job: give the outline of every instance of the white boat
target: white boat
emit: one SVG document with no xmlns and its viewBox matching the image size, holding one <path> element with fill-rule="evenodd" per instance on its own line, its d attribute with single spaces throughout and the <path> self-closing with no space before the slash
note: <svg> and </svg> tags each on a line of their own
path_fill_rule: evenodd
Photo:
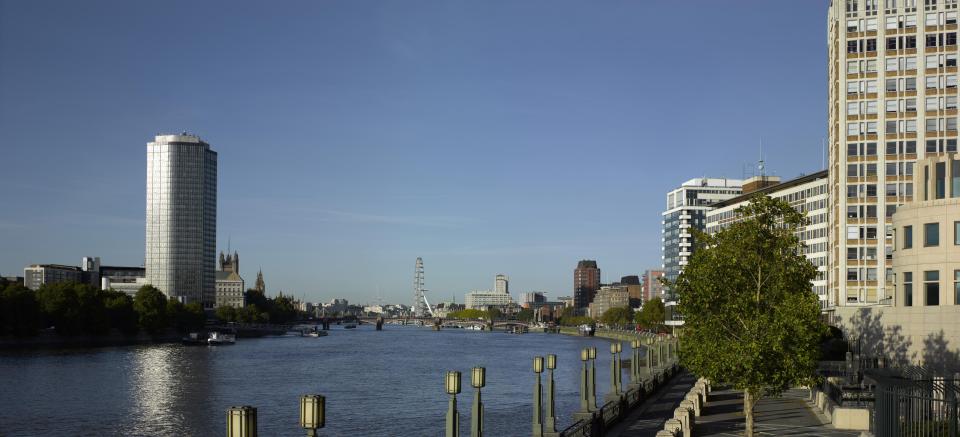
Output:
<svg viewBox="0 0 960 437">
<path fill-rule="evenodd" d="M 317 331 L 311 331 L 307 333 L 307 336 L 312 337 L 318 337 L 327 336 L 329 332 L 320 330 L 315 330 Z"/>
<path fill-rule="evenodd" d="M 471 330 L 481 331 L 483 330 L 483 326 L 481 325 L 472 325 L 468 326 L 464 329 Z"/>
<path fill-rule="evenodd" d="M 207 341 L 208 345 L 230 345 L 234 344 L 236 340 L 236 336 L 233 334 L 220 333 L 216 331 L 214 331 L 209 334 Z"/>
</svg>

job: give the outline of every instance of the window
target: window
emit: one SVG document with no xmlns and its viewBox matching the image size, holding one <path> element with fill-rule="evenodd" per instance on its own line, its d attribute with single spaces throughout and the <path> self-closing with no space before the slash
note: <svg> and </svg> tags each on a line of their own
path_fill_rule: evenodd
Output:
<svg viewBox="0 0 960 437">
<path fill-rule="evenodd" d="M 913 302 L 912 283 L 912 272 L 904 272 L 903 274 L 904 282 L 903 286 L 904 294 L 904 306 L 912 306 Z"/>
<path fill-rule="evenodd" d="M 952 173 L 951 190 L 951 197 L 956 198 L 960 197 L 960 160 L 951 160 Z M 954 144 L 954 148 L 956 148 L 956 144 Z"/>
<path fill-rule="evenodd" d="M 954 240 L 955 240 L 954 244 L 956 245 L 960 245 L 960 221 L 955 221 L 954 224 Z"/>
<path fill-rule="evenodd" d="M 960 270 L 954 270 L 954 304 L 960 304 Z"/>
<path fill-rule="evenodd" d="M 945 197 L 946 182 L 945 179 L 945 170 L 946 162 L 939 162 L 935 164 L 935 199 L 944 199 Z"/>
<path fill-rule="evenodd" d="M 903 238 L 902 249 L 908 249 L 912 248 L 912 226 L 905 226 L 903 232 Z"/>
<path fill-rule="evenodd" d="M 924 284 L 925 304 L 928 306 L 934 306 L 939 305 L 939 271 L 936 270 L 932 271 L 924 271 Z"/>
<path fill-rule="evenodd" d="M 924 226 L 924 247 L 934 247 L 939 246 L 939 223 L 925 223 Z"/>
</svg>

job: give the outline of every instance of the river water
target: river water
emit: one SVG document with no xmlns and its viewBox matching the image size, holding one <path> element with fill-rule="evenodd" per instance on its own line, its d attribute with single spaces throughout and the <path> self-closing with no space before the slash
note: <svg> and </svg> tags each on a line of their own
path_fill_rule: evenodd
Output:
<svg viewBox="0 0 960 437">
<path fill-rule="evenodd" d="M 572 423 L 571 414 L 579 408 L 579 349 L 588 346 L 597 346 L 597 392 L 600 399 L 609 387 L 610 354 L 607 340 L 539 333 L 521 335 L 451 329 L 436 332 L 420 327 L 387 325 L 379 333 L 367 324 L 356 329 L 346 330 L 334 325 L 329 336 L 317 338 L 290 336 L 239 340 L 234 346 L 192 347 L 171 344 L 53 351 L 0 352 L 0 436 L 30 436 L 44 434 L 96 436 L 221 436 L 225 434 L 225 412 L 232 404 L 257 406 L 260 436 L 305 436 L 298 426 L 299 395 L 316 393 L 326 396 L 326 426 L 319 435 L 342 436 L 442 436 L 448 399 L 442 381 L 446 370 L 461 370 L 463 391 L 458 397 L 462 434 L 469 435 L 470 410 L 473 396 L 468 370 L 476 364 L 487 368 L 487 383 L 483 391 L 486 436 L 525 436 L 531 433 L 533 386 L 532 357 L 555 353 L 559 364 L 555 372 L 558 425 L 560 429 Z"/>
</svg>

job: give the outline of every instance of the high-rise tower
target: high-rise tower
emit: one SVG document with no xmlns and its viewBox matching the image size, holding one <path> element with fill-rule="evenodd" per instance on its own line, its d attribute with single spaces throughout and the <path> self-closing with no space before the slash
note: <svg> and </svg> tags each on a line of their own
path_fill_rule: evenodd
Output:
<svg viewBox="0 0 960 437">
<path fill-rule="evenodd" d="M 601 278 L 601 272 L 595 260 L 580 260 L 574 272 L 574 306 L 577 308 L 587 308 L 600 286 Z"/>
<path fill-rule="evenodd" d="M 509 294 L 509 279 L 506 275 L 498 274 L 495 278 L 495 285 L 494 292 L 500 293 Z"/>
<path fill-rule="evenodd" d="M 891 218 L 898 206 L 913 200 L 915 190 L 913 176 L 917 159 L 957 152 L 957 0 L 832 0 L 828 14 L 828 143 L 830 212 L 829 213 L 829 306 L 855 306 L 879 304 L 892 299 L 894 290 L 892 269 L 893 245 Z"/>
<path fill-rule="evenodd" d="M 146 281 L 171 297 L 186 303 L 199 302 L 206 308 L 213 308 L 215 300 L 217 177 L 217 153 L 197 136 L 184 133 L 179 135 L 159 135 L 147 145 L 146 236 L 145 254 Z"/>
</svg>

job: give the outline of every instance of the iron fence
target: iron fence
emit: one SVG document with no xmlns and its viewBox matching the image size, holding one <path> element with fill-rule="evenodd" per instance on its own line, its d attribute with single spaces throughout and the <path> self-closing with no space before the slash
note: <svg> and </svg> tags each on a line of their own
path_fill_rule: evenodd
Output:
<svg viewBox="0 0 960 437">
<path fill-rule="evenodd" d="M 960 426 L 958 419 L 958 398 L 960 398 L 960 379 L 956 376 L 949 378 L 935 375 L 923 368 L 907 368 L 892 372 L 872 372 L 867 376 L 875 382 L 874 388 L 875 398 L 871 429 L 876 437 L 957 437 Z"/>
</svg>

